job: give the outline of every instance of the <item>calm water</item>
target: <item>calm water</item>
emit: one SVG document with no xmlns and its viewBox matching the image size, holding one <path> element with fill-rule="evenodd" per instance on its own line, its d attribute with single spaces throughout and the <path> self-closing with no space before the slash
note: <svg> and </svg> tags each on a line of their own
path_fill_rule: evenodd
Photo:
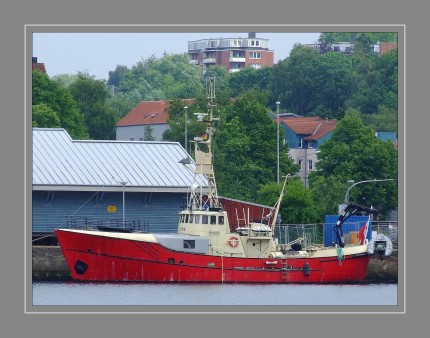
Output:
<svg viewBox="0 0 430 338">
<path fill-rule="evenodd" d="M 332 285 L 279 285 L 275 284 L 265 285 L 231 284 L 162 284 L 122 283 L 92 283 L 70 282 L 36 282 L 32 284 L 33 305 L 171 305 L 294 305 L 398 305 L 398 284 Z"/>
</svg>

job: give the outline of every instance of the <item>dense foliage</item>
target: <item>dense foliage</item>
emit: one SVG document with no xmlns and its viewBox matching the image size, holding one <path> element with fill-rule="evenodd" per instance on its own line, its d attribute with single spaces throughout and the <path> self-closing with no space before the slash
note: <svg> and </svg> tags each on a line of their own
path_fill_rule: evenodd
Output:
<svg viewBox="0 0 430 338">
<path fill-rule="evenodd" d="M 256 201 L 259 187 L 277 180 L 277 147 L 276 143 L 277 135 L 276 125 L 270 117 L 258 94 L 254 89 L 245 93 L 235 101 L 221 111 L 219 129 L 216 136 L 215 163 L 217 170 L 217 182 L 220 190 L 224 195 L 238 199 L 243 198 L 252 201 Z M 280 144 L 280 175 L 297 172 L 297 167 L 288 156 L 288 146 Z M 282 133 L 279 140 L 283 139 Z"/>
<path fill-rule="evenodd" d="M 391 141 L 383 141 L 375 137 L 373 129 L 364 125 L 359 117 L 352 114 L 346 116 L 339 122 L 330 139 L 321 145 L 318 156 L 317 171 L 310 173 L 311 186 L 317 191 L 328 191 L 326 184 L 333 184 L 333 180 L 329 180 L 330 177 L 335 177 L 337 181 L 345 183 L 349 180 L 360 181 L 378 179 L 392 179 L 397 180 L 397 153 Z M 397 207 L 397 192 L 396 181 L 388 181 L 358 185 L 351 190 L 349 198 L 350 202 L 375 207 L 384 215 Z M 320 200 L 330 199 L 334 197 L 329 194 L 325 196 L 319 196 Z M 343 203 L 342 196 L 337 196 L 336 200 Z M 325 206 L 330 207 L 330 201 L 324 201 Z M 340 188 L 332 190 L 339 192 Z"/>
<path fill-rule="evenodd" d="M 38 127 L 60 127 L 65 128 L 74 139 L 86 139 L 89 137 L 83 114 L 79 110 L 74 100 L 69 91 L 60 86 L 57 82 L 52 80 L 45 74 L 36 70 L 32 74 L 32 100 L 34 119 Z M 44 111 L 49 116 L 43 117 L 41 116 Z M 59 117 L 59 125 L 55 115 Z"/>
<path fill-rule="evenodd" d="M 79 75 L 75 82 L 69 86 L 69 90 L 75 101 L 79 109 L 84 116 L 86 125 L 87 125 L 90 138 L 104 140 L 115 139 L 115 118 L 113 109 L 106 104 L 106 100 L 110 95 L 104 82 L 97 80 L 86 74 L 79 74 Z"/>
</svg>

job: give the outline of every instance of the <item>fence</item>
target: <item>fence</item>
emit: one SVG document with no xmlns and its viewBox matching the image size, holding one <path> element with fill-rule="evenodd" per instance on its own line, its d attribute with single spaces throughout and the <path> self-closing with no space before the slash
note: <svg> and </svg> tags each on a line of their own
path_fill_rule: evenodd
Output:
<svg viewBox="0 0 430 338">
<path fill-rule="evenodd" d="M 323 238 L 324 224 L 280 224 L 275 227 L 275 237 L 278 241 L 278 243 L 288 243 L 294 241 L 300 237 L 304 238 L 302 244 L 304 247 L 321 244 L 323 243 Z"/>
<path fill-rule="evenodd" d="M 332 243 L 334 236 L 333 228 L 336 223 L 321 223 L 317 224 L 282 224 L 276 225 L 274 235 L 278 242 L 279 243 L 288 243 L 293 241 L 302 236 L 303 240 L 302 245 L 305 247 L 310 246 L 321 245 L 328 246 Z M 372 232 L 381 233 L 388 237 L 393 243 L 397 242 L 398 223 L 395 221 L 372 221 L 369 226 L 368 239 L 372 237 Z M 343 233 L 346 234 L 353 231 L 359 231 L 363 224 L 363 220 L 345 223 L 343 229 Z"/>
</svg>

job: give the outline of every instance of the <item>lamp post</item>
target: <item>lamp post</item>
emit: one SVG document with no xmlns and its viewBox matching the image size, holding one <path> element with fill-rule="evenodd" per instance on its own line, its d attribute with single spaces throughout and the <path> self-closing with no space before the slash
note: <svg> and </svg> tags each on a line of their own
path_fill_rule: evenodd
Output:
<svg viewBox="0 0 430 338">
<path fill-rule="evenodd" d="M 184 121 L 185 127 L 185 132 L 184 147 L 187 152 L 188 152 L 187 147 L 187 130 L 188 114 L 188 106 L 186 106 L 184 107 L 185 113 L 185 123 Z"/>
<path fill-rule="evenodd" d="M 280 102 L 278 101 L 276 102 L 277 108 L 277 184 L 281 183 L 280 182 L 280 177 L 279 160 L 279 155 L 280 157 L 279 150 L 279 127 L 279 108 Z"/>
<path fill-rule="evenodd" d="M 307 182 L 308 172 L 307 167 L 308 169 L 308 156 L 313 155 L 320 153 L 320 150 L 316 150 L 315 152 L 309 153 L 306 151 L 310 148 L 305 147 L 305 154 L 300 156 L 297 156 L 297 159 L 304 158 L 304 174 L 303 178 L 304 182 L 304 186 L 307 187 Z"/>
<path fill-rule="evenodd" d="M 349 204 L 349 193 L 351 189 L 355 186 L 359 184 L 376 182 L 393 181 L 396 179 L 374 179 L 372 180 L 366 180 L 357 182 L 351 185 L 347 190 L 345 195 L 344 202 L 345 204 Z M 354 180 L 348 180 L 348 184 L 354 182 Z"/>
<path fill-rule="evenodd" d="M 123 228 L 125 228 L 125 185 L 129 182 L 123 181 L 117 182 L 122 185 L 123 204 L 122 211 L 122 220 Z"/>
</svg>

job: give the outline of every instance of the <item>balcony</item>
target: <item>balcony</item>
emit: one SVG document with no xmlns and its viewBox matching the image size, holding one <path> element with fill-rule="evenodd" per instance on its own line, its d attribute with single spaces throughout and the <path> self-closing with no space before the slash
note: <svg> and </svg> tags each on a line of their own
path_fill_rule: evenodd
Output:
<svg viewBox="0 0 430 338">
<path fill-rule="evenodd" d="M 229 60 L 229 62 L 241 62 L 245 63 L 246 62 L 246 58 L 244 57 L 231 57 Z"/>
<path fill-rule="evenodd" d="M 198 60 L 189 60 L 189 63 L 192 64 L 198 65 Z"/>
<path fill-rule="evenodd" d="M 203 61 L 203 64 L 209 64 L 216 63 L 216 59 L 214 58 L 205 58 L 201 61 Z"/>
<path fill-rule="evenodd" d="M 235 73 L 240 71 L 242 69 L 240 68 L 236 68 L 234 69 L 229 69 L 229 71 L 227 72 L 231 73 Z"/>
</svg>

